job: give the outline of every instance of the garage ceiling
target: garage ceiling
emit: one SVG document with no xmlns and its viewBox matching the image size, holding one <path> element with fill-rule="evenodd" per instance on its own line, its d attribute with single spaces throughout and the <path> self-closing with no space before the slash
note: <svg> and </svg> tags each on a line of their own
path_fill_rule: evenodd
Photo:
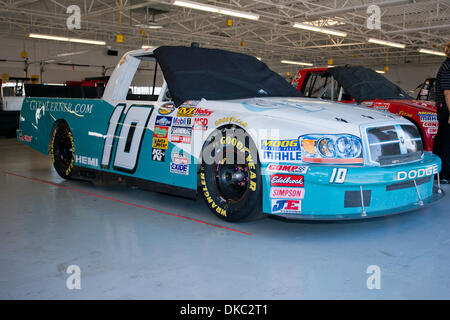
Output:
<svg viewBox="0 0 450 320">
<path fill-rule="evenodd" d="M 219 14 L 174 6 L 172 0 L 163 1 L 122 0 L 122 33 L 125 37 L 125 44 L 117 44 L 114 39 L 119 31 L 119 1 L 109 0 L 0 0 L 0 34 L 19 38 L 31 32 L 44 34 L 74 36 L 80 38 L 103 40 L 114 49 L 132 49 L 144 44 L 153 45 L 198 43 L 202 46 L 220 48 L 247 53 L 258 57 L 280 72 L 289 70 L 292 66 L 282 64 L 280 60 L 292 60 L 312 63 L 316 66 L 324 66 L 331 56 L 335 65 L 347 63 L 384 66 L 387 57 L 390 64 L 411 63 L 434 63 L 442 61 L 442 57 L 418 53 L 419 48 L 439 50 L 441 44 L 450 40 L 450 0 L 387 0 L 383 1 L 349 0 L 280 0 L 276 1 L 264 0 L 198 1 L 202 3 L 259 14 L 260 18 L 256 21 L 226 16 Z M 294 28 L 294 22 L 309 23 L 346 32 L 345 38 Z M 381 30 L 371 30 L 366 27 L 367 7 L 371 4 L 378 4 L 381 9 Z M 66 25 L 67 7 L 75 4 L 81 8 L 81 30 L 69 31 Z M 367 38 L 375 38 L 406 44 L 404 50 L 368 43 Z M 163 25 L 162 29 L 147 29 L 145 37 L 140 34 L 141 26 L 152 24 Z M 227 18 L 233 18 L 232 27 L 226 24 Z"/>
</svg>

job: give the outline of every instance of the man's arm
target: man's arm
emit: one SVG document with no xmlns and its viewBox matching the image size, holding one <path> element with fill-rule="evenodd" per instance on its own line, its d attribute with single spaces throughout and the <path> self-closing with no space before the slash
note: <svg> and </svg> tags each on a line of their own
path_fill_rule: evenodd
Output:
<svg viewBox="0 0 450 320">
<path fill-rule="evenodd" d="M 450 114 L 450 90 L 444 90 L 444 94 L 447 107 L 449 111 Z M 450 124 L 450 117 L 449 115 L 448 123 Z"/>
</svg>

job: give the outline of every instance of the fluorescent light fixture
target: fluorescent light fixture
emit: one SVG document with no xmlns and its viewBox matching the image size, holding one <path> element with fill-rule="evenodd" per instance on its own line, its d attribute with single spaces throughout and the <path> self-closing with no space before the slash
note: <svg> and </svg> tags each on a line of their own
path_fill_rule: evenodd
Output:
<svg viewBox="0 0 450 320">
<path fill-rule="evenodd" d="M 154 23 L 151 23 L 147 24 L 138 24 L 134 26 L 139 27 L 145 29 L 162 29 L 163 27 L 164 26 L 160 25 Z"/>
<path fill-rule="evenodd" d="M 442 56 L 446 56 L 444 52 L 437 51 L 433 50 L 424 49 L 420 49 L 417 51 L 421 53 L 428 54 Z"/>
<path fill-rule="evenodd" d="M 326 28 L 314 26 L 312 25 L 299 23 L 295 23 L 294 22 L 293 27 L 306 30 L 323 33 L 333 35 L 342 37 L 346 37 L 347 35 L 347 33 Z"/>
<path fill-rule="evenodd" d="M 370 43 L 378 44 L 388 46 L 399 48 L 405 48 L 405 44 L 404 44 L 393 42 L 378 39 L 370 38 L 367 41 Z"/>
<path fill-rule="evenodd" d="M 386 71 L 380 70 L 375 70 L 377 73 L 384 74 L 385 72 Z"/>
<path fill-rule="evenodd" d="M 257 58 L 260 62 L 262 59 L 261 57 L 256 57 L 256 60 Z"/>
<path fill-rule="evenodd" d="M 288 60 L 282 60 L 281 63 L 288 64 L 298 65 L 307 66 L 313 66 L 313 64 L 312 63 L 300 62 Z"/>
<path fill-rule="evenodd" d="M 148 45 L 142 45 L 142 47 L 140 48 L 145 49 L 150 49 L 154 48 L 154 46 Z"/>
<path fill-rule="evenodd" d="M 174 5 L 188 8 L 215 13 L 242 18 L 253 20 L 259 20 L 259 15 L 253 13 L 241 11 L 234 10 L 210 5 L 203 4 L 191 1 L 181 0 L 177 0 L 172 4 Z"/>
<path fill-rule="evenodd" d="M 80 43 L 89 44 L 102 45 L 106 45 L 106 42 L 102 41 L 83 39 L 66 37 L 38 34 L 30 33 L 29 36 L 30 38 L 34 38 L 50 40 L 62 41 Z"/>
</svg>

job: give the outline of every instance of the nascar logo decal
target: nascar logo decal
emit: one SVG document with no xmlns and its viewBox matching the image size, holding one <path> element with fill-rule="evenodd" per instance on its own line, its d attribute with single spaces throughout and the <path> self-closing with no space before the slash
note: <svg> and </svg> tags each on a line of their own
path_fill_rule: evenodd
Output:
<svg viewBox="0 0 450 320">
<path fill-rule="evenodd" d="M 176 108 L 172 105 L 164 105 L 159 108 L 158 113 L 162 115 L 166 115 L 172 113 L 175 109 Z"/>
<path fill-rule="evenodd" d="M 276 186 L 295 187 L 303 187 L 304 185 L 304 177 L 300 175 L 275 174 L 271 175 L 270 180 L 271 186 Z"/>
<path fill-rule="evenodd" d="M 305 189 L 303 188 L 294 188 L 276 187 L 272 187 L 270 191 L 270 197 L 273 198 L 280 198 L 299 199 L 303 199 L 305 194 Z"/>
<path fill-rule="evenodd" d="M 293 200 L 277 199 L 273 199 L 272 202 L 272 213 L 277 214 L 283 214 L 281 213 L 290 214 L 301 214 L 301 200 Z"/>
</svg>

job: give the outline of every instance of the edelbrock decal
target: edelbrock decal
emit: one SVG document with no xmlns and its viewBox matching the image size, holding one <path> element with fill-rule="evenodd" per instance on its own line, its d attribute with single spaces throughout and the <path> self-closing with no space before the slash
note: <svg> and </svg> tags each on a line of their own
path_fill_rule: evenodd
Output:
<svg viewBox="0 0 450 320">
<path fill-rule="evenodd" d="M 303 187 L 304 185 L 304 177 L 301 175 L 276 174 L 275 174 L 272 174 L 270 178 L 270 182 L 271 186 L 275 186 L 294 187 Z"/>
</svg>

